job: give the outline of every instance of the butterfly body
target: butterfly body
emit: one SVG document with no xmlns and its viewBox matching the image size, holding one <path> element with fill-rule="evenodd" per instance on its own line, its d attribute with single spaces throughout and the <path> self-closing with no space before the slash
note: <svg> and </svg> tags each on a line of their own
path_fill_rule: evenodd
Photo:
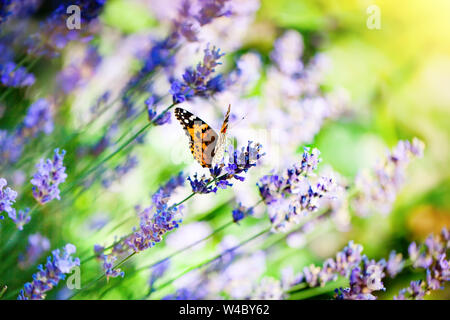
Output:
<svg viewBox="0 0 450 320">
<path fill-rule="evenodd" d="M 186 134 L 189 138 L 189 146 L 195 160 L 203 167 L 210 168 L 221 161 L 224 155 L 226 140 L 226 135 L 228 124 L 230 109 L 230 105 L 226 115 L 219 135 L 208 125 L 208 124 L 185 109 L 180 108 L 176 108 L 174 113 L 185 131 Z"/>
</svg>

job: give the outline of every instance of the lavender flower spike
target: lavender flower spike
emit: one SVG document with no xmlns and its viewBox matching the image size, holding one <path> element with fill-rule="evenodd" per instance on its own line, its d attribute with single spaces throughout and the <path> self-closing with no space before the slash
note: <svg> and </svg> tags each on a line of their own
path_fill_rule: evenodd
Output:
<svg viewBox="0 0 450 320">
<path fill-rule="evenodd" d="M 17 196 L 17 192 L 13 190 L 9 187 L 6 187 L 7 183 L 6 179 L 2 178 L 0 178 L 0 213 L 3 212 L 10 213 L 14 211 L 15 211 L 12 207 L 13 203 L 14 203 Z"/>
<path fill-rule="evenodd" d="M 65 279 L 65 274 L 70 273 L 72 268 L 80 265 L 80 259 L 71 257 L 76 251 L 76 247 L 72 244 L 67 244 L 64 248 L 62 254 L 59 249 L 54 250 L 51 257 L 48 257 L 45 266 L 39 265 L 38 269 L 39 271 L 33 275 L 33 281 L 25 284 L 24 289 L 21 290 L 17 300 L 42 300 L 46 298 L 46 293 L 55 287 L 60 281 Z"/>
<path fill-rule="evenodd" d="M 37 171 L 31 180 L 31 184 L 33 184 L 33 195 L 40 204 L 44 204 L 54 199 L 60 200 L 60 191 L 58 186 L 66 180 L 67 176 L 65 172 L 65 168 L 63 165 L 63 160 L 65 153 L 65 149 L 59 154 L 59 149 L 55 149 L 53 160 L 47 159 L 45 162 L 43 159 L 36 165 Z"/>
<path fill-rule="evenodd" d="M 214 77 L 211 76 L 215 71 L 215 67 L 221 63 L 217 61 L 225 54 L 220 53 L 220 49 L 216 49 L 215 47 L 211 50 L 208 45 L 204 51 L 204 57 L 202 62 L 198 64 L 196 68 L 188 68 L 183 75 L 183 81 L 176 80 L 172 80 L 170 92 L 173 98 L 173 103 L 180 103 L 191 99 L 196 96 L 209 97 L 213 95 L 217 92 L 220 92 L 224 90 L 224 82 L 220 74 Z"/>
<path fill-rule="evenodd" d="M 418 247 L 415 242 L 411 243 L 408 250 L 409 254 L 409 258 L 413 264 L 413 269 L 426 269 L 426 280 L 416 281 L 411 282 L 409 287 L 401 290 L 395 299 L 423 299 L 424 296 L 431 293 L 432 291 L 442 289 L 445 283 L 450 281 L 450 262 L 448 259 L 447 255 L 450 243 L 450 234 L 448 228 L 444 228 L 439 235 L 431 235 L 427 237 L 422 248 Z"/>
<path fill-rule="evenodd" d="M 382 280 L 385 275 L 383 271 L 387 263 L 383 260 L 377 262 L 373 260 L 368 260 L 365 256 L 362 262 L 363 262 L 361 267 L 357 267 L 352 270 L 350 276 L 350 288 L 341 289 L 336 289 L 337 299 L 342 300 L 374 300 L 377 298 L 371 293 L 374 291 L 385 290 Z"/>
<path fill-rule="evenodd" d="M 337 185 L 333 179 L 326 177 L 317 177 L 312 173 L 315 171 L 320 160 L 320 151 L 314 148 L 311 152 L 309 148 L 305 148 L 300 164 L 287 169 L 285 173 L 281 174 L 274 174 L 263 176 L 257 184 L 262 199 L 268 207 L 269 217 L 275 231 L 285 231 L 293 224 L 298 223 L 299 219 L 306 214 L 312 212 L 316 212 L 321 206 L 323 200 L 335 200 Z"/>
<path fill-rule="evenodd" d="M 245 173 L 251 168 L 257 165 L 258 160 L 266 154 L 262 152 L 262 146 L 257 142 L 254 146 L 252 141 L 248 141 L 247 146 L 236 150 L 232 147 L 226 151 L 228 158 L 227 160 L 217 164 L 214 167 L 210 168 L 210 178 L 203 175 L 199 178 L 196 172 L 193 176 L 193 178 L 188 177 L 188 181 L 190 182 L 193 192 L 201 194 L 205 194 L 218 191 L 218 188 L 225 189 L 233 184 L 229 181 L 233 179 L 244 181 L 245 177 L 241 176 L 241 173 Z"/>
</svg>

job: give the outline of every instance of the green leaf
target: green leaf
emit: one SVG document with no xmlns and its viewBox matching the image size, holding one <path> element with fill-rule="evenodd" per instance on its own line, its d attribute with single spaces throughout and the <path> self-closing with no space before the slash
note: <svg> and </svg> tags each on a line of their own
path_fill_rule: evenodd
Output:
<svg viewBox="0 0 450 320">
<path fill-rule="evenodd" d="M 139 3 L 129 0 L 128 1 L 122 0 L 115 0 L 111 1 L 108 1 L 103 14 L 102 19 L 105 24 L 118 29 L 125 33 L 135 33 L 150 28 L 156 24 L 156 20 L 145 6 Z"/>
<path fill-rule="evenodd" d="M 306 1 L 298 1 L 280 0 L 276 1 L 270 0 L 264 0 L 262 3 L 261 14 L 273 20 L 279 26 L 287 28 L 297 28 L 305 30 L 315 30 L 323 27 L 326 22 L 324 16 L 320 11 L 319 8 L 310 2 Z"/>
</svg>

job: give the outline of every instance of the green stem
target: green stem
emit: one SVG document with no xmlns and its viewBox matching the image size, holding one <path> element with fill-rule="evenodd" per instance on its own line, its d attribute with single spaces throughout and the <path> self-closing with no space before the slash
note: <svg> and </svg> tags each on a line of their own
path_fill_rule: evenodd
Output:
<svg viewBox="0 0 450 320">
<path fill-rule="evenodd" d="M 0 292 L 0 299 L 2 299 L 3 295 L 4 295 L 8 288 L 6 285 L 4 285 Z"/>
<path fill-rule="evenodd" d="M 341 287 L 348 286 L 348 279 L 339 276 L 338 280 L 331 282 L 327 283 L 324 287 L 318 287 L 310 288 L 303 290 L 302 289 L 304 288 L 300 288 L 300 291 L 294 293 L 289 296 L 289 300 L 302 300 L 312 298 L 323 294 L 332 292 L 337 288 Z M 288 293 L 290 292 L 292 291 L 288 291 Z"/>
</svg>

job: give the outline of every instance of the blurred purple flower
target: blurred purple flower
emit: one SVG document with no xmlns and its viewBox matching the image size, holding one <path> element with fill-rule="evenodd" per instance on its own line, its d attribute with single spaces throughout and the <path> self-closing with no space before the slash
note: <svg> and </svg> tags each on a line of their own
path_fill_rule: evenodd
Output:
<svg viewBox="0 0 450 320">
<path fill-rule="evenodd" d="M 397 254 L 395 251 L 392 251 L 387 262 L 386 269 L 387 272 L 390 277 L 393 278 L 399 273 L 403 270 L 404 264 L 405 264 L 402 258 L 402 254 L 400 253 Z"/>
<path fill-rule="evenodd" d="M 61 3 L 44 21 L 40 22 L 39 31 L 30 35 L 27 41 L 28 51 L 29 54 L 41 56 L 42 55 L 53 57 L 58 56 L 61 50 L 67 46 L 72 41 L 88 42 L 92 39 L 92 35 L 98 21 L 98 17 L 106 1 L 102 0 L 91 1 L 83 0 L 71 2 L 70 4 L 80 6 L 81 20 L 81 29 L 68 29 L 66 24 L 67 14 L 67 5 Z"/>
<path fill-rule="evenodd" d="M 304 67 L 301 58 L 303 54 L 303 47 L 304 47 L 302 35 L 296 31 L 292 30 L 287 30 L 283 35 L 283 36 L 277 39 L 274 44 L 274 49 L 270 56 L 282 73 L 290 75 L 296 75 L 302 72 Z"/>
<path fill-rule="evenodd" d="M 31 104 L 22 123 L 19 124 L 16 130 L 9 134 L 6 130 L 0 130 L 0 154 L 2 163 L 11 163 L 17 161 L 22 154 L 24 147 L 30 140 L 30 138 L 36 138 L 41 131 L 48 135 L 53 131 L 54 124 L 53 123 L 53 115 L 51 109 L 51 105 L 49 101 L 45 99 L 39 99 L 32 104 Z"/>
<path fill-rule="evenodd" d="M 230 16 L 232 12 L 229 6 L 226 5 L 231 1 L 227 0 L 199 0 L 202 7 L 199 12 L 196 18 L 200 25 L 204 25 L 210 23 L 213 19 L 224 16 Z"/>
<path fill-rule="evenodd" d="M 360 172 L 355 179 L 355 184 L 359 192 L 356 196 L 353 202 L 353 206 L 356 212 L 360 215 L 365 216 L 375 211 L 385 214 L 389 213 L 399 191 L 404 184 L 406 168 L 412 158 L 423 156 L 424 143 L 415 137 L 412 142 L 406 141 L 400 141 L 392 151 L 387 153 L 386 158 L 379 162 L 372 168 L 370 172 Z"/>
<path fill-rule="evenodd" d="M 19 67 L 13 62 L 8 62 L 4 64 L 0 64 L 0 81 L 3 86 L 8 87 L 13 87 L 17 88 L 22 87 L 27 87 L 33 85 L 35 81 L 35 78 L 33 74 L 27 72 L 27 69 L 24 67 Z"/>
<path fill-rule="evenodd" d="M 336 258 L 336 269 L 340 275 L 345 276 L 349 276 L 349 270 L 359 265 L 362 260 L 362 254 L 363 248 L 360 244 L 356 244 L 351 240 L 346 247 L 341 251 L 337 253 Z"/>
<path fill-rule="evenodd" d="M 102 107 L 106 106 L 105 105 L 109 100 L 111 96 L 111 92 L 110 90 L 106 90 L 103 94 L 99 96 L 95 102 L 90 108 L 90 112 L 94 115 L 98 115 L 101 108 Z"/>
<path fill-rule="evenodd" d="M 187 297 L 194 299 L 220 299 L 224 294 L 234 299 L 249 299 L 253 298 L 260 299 L 264 296 L 268 298 L 272 298 L 279 297 L 279 281 L 266 280 L 256 283 L 263 274 L 266 268 L 266 256 L 263 251 L 249 252 L 244 251 L 238 244 L 238 240 L 231 236 L 223 238 L 219 246 L 219 257 L 210 263 L 208 267 L 198 272 L 189 274 L 177 280 L 174 284 L 177 289 L 176 293 L 165 297 L 164 299 L 183 299 Z"/>
<path fill-rule="evenodd" d="M 54 128 L 52 111 L 51 110 L 51 105 L 49 101 L 45 99 L 40 99 L 31 104 L 23 121 L 22 127 L 19 131 L 22 137 L 36 137 L 38 133 L 43 132 L 48 135 L 52 132 Z"/>
<path fill-rule="evenodd" d="M 322 83 L 325 77 L 325 71 L 328 71 L 328 59 L 324 54 L 318 54 L 306 60 L 303 56 L 303 37 L 298 31 L 288 30 L 274 42 L 274 49 L 270 56 L 273 63 L 266 68 L 263 92 L 264 117 L 254 118 L 253 125 L 279 132 L 279 140 L 283 145 L 278 149 L 279 158 L 283 160 L 283 165 L 292 162 L 292 155 L 299 145 L 312 142 L 315 135 L 319 132 L 325 121 L 334 119 L 341 115 L 347 108 L 349 96 L 344 89 L 324 93 Z M 250 105 L 248 112 L 254 107 Z M 272 149 L 269 144 L 268 149 Z M 308 63 L 304 64 L 305 59 Z"/>
<path fill-rule="evenodd" d="M 55 199 L 60 200 L 60 194 L 59 185 L 65 181 L 67 177 L 63 164 L 63 160 L 65 153 L 65 149 L 59 154 L 59 149 L 55 149 L 53 159 L 47 159 L 45 162 L 43 158 L 36 166 L 37 171 L 31 180 L 31 184 L 33 184 L 33 195 L 40 204 L 44 204 Z"/>
<path fill-rule="evenodd" d="M 2 0 L 0 7 L 0 25 L 7 20 L 12 18 L 13 19 L 24 17 L 34 12 L 38 7 L 41 1 L 37 0 L 28 0 L 24 1 L 24 0 L 20 1 L 14 0 L 16 1 L 10 0 Z"/>
<path fill-rule="evenodd" d="M 0 24 L 7 20 L 8 18 L 9 17 L 13 15 L 13 12 L 11 7 L 12 0 L 3 0 L 1 5 L 0 8 Z"/>
<path fill-rule="evenodd" d="M 170 294 L 163 297 L 162 300 L 200 300 L 204 299 L 204 296 L 202 296 L 198 295 L 198 293 L 190 289 L 186 288 L 179 288 L 174 294 Z"/>
<path fill-rule="evenodd" d="M 113 181 L 115 181 L 121 179 L 138 165 L 138 158 L 135 156 L 128 155 L 123 163 L 118 165 L 111 171 L 111 170 L 106 173 L 105 177 L 103 177 L 102 181 L 102 185 L 106 188 L 110 187 Z"/>
<path fill-rule="evenodd" d="M 152 292 L 154 289 L 154 285 L 156 281 L 164 275 L 170 266 L 170 260 L 163 260 L 163 261 L 159 263 L 151 268 L 151 273 L 149 279 L 149 292 Z"/>
<path fill-rule="evenodd" d="M 145 100 L 145 105 L 147 106 L 147 110 L 148 116 L 149 121 L 153 121 L 157 114 L 155 106 L 155 98 L 152 94 L 150 97 Z"/>
<path fill-rule="evenodd" d="M 274 278 L 270 277 L 264 277 L 259 284 L 255 289 L 252 295 L 251 299 L 260 300 L 281 300 L 285 297 L 285 293 L 283 290 L 282 285 L 280 281 Z"/>
<path fill-rule="evenodd" d="M 81 148 L 80 152 L 83 154 L 84 153 L 89 152 L 92 156 L 96 157 L 98 156 L 109 147 L 113 145 L 114 137 L 117 135 L 118 131 L 118 124 L 119 123 L 115 122 L 113 124 L 106 128 L 104 135 L 95 143 L 91 146 L 89 146 L 87 151 Z"/>
<path fill-rule="evenodd" d="M 86 50 L 85 57 L 81 61 L 77 61 L 73 62 L 68 66 L 61 71 L 57 76 L 57 81 L 58 85 L 65 94 L 67 94 L 73 91 L 77 88 L 85 85 L 89 79 L 93 76 L 101 62 L 102 58 L 99 53 L 97 48 L 93 46 L 88 46 Z"/>
<path fill-rule="evenodd" d="M 321 267 L 311 264 L 310 266 L 306 267 L 303 268 L 303 278 L 306 283 L 311 287 L 316 287 L 319 283 L 319 277 L 321 273 Z"/>
<path fill-rule="evenodd" d="M 32 234 L 28 237 L 28 244 L 25 255 L 19 255 L 19 267 L 22 269 L 26 269 L 33 265 L 42 255 L 42 254 L 50 249 L 50 243 L 49 239 L 45 237 L 38 233 Z"/>
<path fill-rule="evenodd" d="M 23 151 L 23 143 L 21 137 L 14 134 L 10 134 L 5 130 L 0 130 L 0 164 L 4 164 L 17 161 L 20 157 Z"/>
</svg>

